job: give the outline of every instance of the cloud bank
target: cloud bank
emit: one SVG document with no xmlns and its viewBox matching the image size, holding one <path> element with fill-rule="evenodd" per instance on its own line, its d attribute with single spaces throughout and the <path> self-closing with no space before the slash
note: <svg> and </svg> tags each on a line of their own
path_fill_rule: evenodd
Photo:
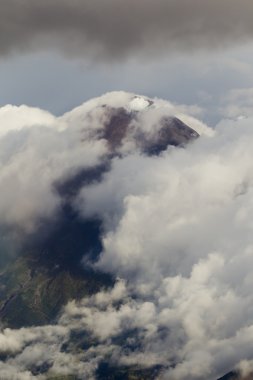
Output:
<svg viewBox="0 0 253 380">
<path fill-rule="evenodd" d="M 13 53 L 48 48 L 53 48 L 71 56 L 88 57 L 98 57 L 111 60 L 140 55 L 166 54 L 179 50 L 183 51 L 195 48 L 208 49 L 214 47 L 221 47 L 252 39 L 253 33 L 252 21 L 253 7 L 251 0 L 243 0 L 239 2 L 235 0 L 208 0 L 204 2 L 200 0 L 142 0 L 137 2 L 133 0 L 107 0 L 103 1 L 95 0 L 91 2 L 86 0 L 77 0 L 70 2 L 66 0 L 46 0 L 42 2 L 36 2 L 29 0 L 12 0 L 0 3 L 0 56 Z"/>
<path fill-rule="evenodd" d="M 122 93 L 113 93 L 89 102 L 60 118 L 54 118 L 43 111 L 9 107 L 5 116 L 10 126 L 0 139 L 2 171 L 7 173 L 0 181 L 2 200 L 0 207 L 0 220 L 5 223 L 34 225 L 44 212 L 48 218 L 56 213 L 60 198 L 53 190 L 54 181 L 67 177 L 81 167 L 91 167 L 103 161 L 111 147 L 101 133 L 101 125 L 106 125 L 112 108 L 124 109 L 137 116 L 118 149 L 110 152 L 111 165 L 100 181 L 83 186 L 73 199 L 73 206 L 84 219 L 97 215 L 103 222 L 102 240 L 103 250 L 95 267 L 113 274 L 118 280 L 112 290 L 100 292 L 79 302 L 71 301 L 64 309 L 55 325 L 14 330 L 2 328 L 0 335 L 0 377 L 19 380 L 44 379 L 44 374 L 36 374 L 36 366 L 49 369 L 49 374 L 72 373 L 83 379 L 95 379 L 98 365 L 106 358 L 111 365 L 134 366 L 156 366 L 161 369 L 158 379 L 187 380 L 216 379 L 233 369 L 240 369 L 246 376 L 252 369 L 253 306 L 252 285 L 253 249 L 252 245 L 253 181 L 252 147 L 253 141 L 252 118 L 234 121 L 224 120 L 217 125 L 215 132 L 193 118 L 183 117 L 202 135 L 184 148 L 169 146 L 157 155 L 149 155 L 139 148 L 137 135 L 153 137 L 159 128 L 155 122 L 166 114 L 179 116 L 181 111 L 169 103 Z M 81 337 L 82 348 L 87 336 L 94 344 L 73 354 L 71 341 L 73 334 Z M 35 207 L 31 210 L 18 212 L 23 203 L 22 185 Z M 5 178 L 17 178 L 19 182 L 7 187 Z M 33 182 L 37 172 L 41 173 L 38 184 Z M 17 112 L 22 112 L 23 118 L 16 118 Z M 121 114 L 121 124 L 126 114 Z M 34 114 L 38 122 L 34 126 Z"/>
<path fill-rule="evenodd" d="M 116 92 L 90 101 L 59 118 L 55 117 L 48 112 L 35 108 L 24 106 L 19 107 L 8 105 L 0 108 L 0 144 L 1 148 L 0 159 L 1 172 L 0 177 L 0 192 L 5 194 L 0 202 L 0 219 L 3 224 L 16 224 L 26 228 L 32 227 L 33 223 L 40 218 L 52 216 L 56 211 L 60 200 L 54 189 L 54 182 L 73 175 L 81 169 L 93 167 L 100 164 L 109 153 L 107 143 L 102 134 L 104 126 L 111 116 L 110 109 L 121 108 L 126 105 L 125 113 L 137 112 L 139 107 L 144 105 L 138 105 L 138 99 L 130 101 L 136 95 Z M 157 106 L 142 115 L 140 120 L 135 122 L 135 128 L 142 129 L 145 121 L 147 133 L 151 135 L 152 126 L 156 124 L 157 120 L 164 115 L 175 115 L 194 126 L 194 130 L 200 133 L 211 133 L 207 127 L 196 119 L 183 113 L 184 107 L 176 107 L 166 101 L 156 100 Z M 120 150 L 126 153 L 137 149 L 134 135 L 129 134 Z M 105 103 L 109 108 L 108 112 L 103 109 Z M 29 190 L 29 199 L 26 197 Z"/>
</svg>

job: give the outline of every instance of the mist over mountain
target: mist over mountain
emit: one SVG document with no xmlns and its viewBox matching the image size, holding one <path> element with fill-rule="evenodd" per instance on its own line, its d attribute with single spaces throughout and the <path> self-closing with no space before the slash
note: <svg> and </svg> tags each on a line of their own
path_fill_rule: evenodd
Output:
<svg viewBox="0 0 253 380">
<path fill-rule="evenodd" d="M 0 108 L 0 193 L 0 237 L 1 253 L 0 286 L 0 378 L 8 380 L 52 379 L 56 376 L 81 379 L 155 379 L 192 380 L 242 377 L 248 379 L 253 370 L 252 343 L 253 322 L 252 317 L 252 200 L 253 178 L 252 145 L 253 141 L 252 118 L 235 121 L 223 120 L 213 130 L 198 120 L 183 113 L 181 108 L 165 101 L 123 92 L 113 92 L 91 100 L 58 118 L 43 110 L 26 107 L 7 106 Z"/>
</svg>

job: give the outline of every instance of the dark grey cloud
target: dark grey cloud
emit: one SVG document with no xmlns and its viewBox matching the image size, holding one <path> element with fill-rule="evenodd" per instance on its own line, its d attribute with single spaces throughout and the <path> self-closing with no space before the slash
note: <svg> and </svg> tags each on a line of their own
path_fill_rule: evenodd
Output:
<svg viewBox="0 0 253 380">
<path fill-rule="evenodd" d="M 46 0 L 42 1 L 22 0 L 6 0 L 1 3 L 0 10 L 0 54 L 4 55 L 17 51 L 22 51 L 45 48 L 57 48 L 70 55 L 100 56 L 110 58 L 122 58 L 136 53 L 149 54 L 156 52 L 163 53 L 176 49 L 207 48 L 228 45 L 238 41 L 250 39 L 253 35 L 253 26 L 252 21 L 253 5 L 251 0 L 204 0 L 141 0 L 137 2 L 133 0 L 95 0 L 91 1 L 83 0 Z"/>
</svg>

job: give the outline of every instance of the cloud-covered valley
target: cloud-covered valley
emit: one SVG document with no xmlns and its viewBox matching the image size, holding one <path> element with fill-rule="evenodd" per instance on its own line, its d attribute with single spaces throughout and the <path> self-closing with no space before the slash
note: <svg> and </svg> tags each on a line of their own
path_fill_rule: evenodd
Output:
<svg viewBox="0 0 253 380">
<path fill-rule="evenodd" d="M 252 339 L 253 330 L 252 264 L 253 260 L 252 230 L 253 201 L 253 165 L 252 156 L 253 134 L 251 117 L 238 121 L 223 120 L 213 130 L 194 118 L 183 113 L 183 108 L 158 99 L 151 99 L 121 92 L 111 93 L 91 101 L 58 118 L 42 110 L 25 107 L 4 106 L 0 110 L 0 166 L 0 217 L 3 241 L 5 231 L 19 230 L 24 240 L 40 225 L 41 220 L 56 221 L 63 200 L 62 195 L 68 193 L 68 201 L 82 219 L 99 218 L 102 224 L 100 235 L 102 250 L 95 261 L 84 255 L 82 265 L 111 274 L 116 280 L 111 289 L 102 289 L 91 296 L 69 302 L 63 309 L 54 323 L 43 326 L 9 329 L 3 323 L 0 335 L 0 378 L 22 380 L 45 379 L 46 374 L 36 371 L 37 367 L 47 368 L 50 374 L 76 374 L 81 379 L 95 379 L 98 366 L 106 360 L 113 365 L 157 368 L 156 378 L 178 380 L 217 379 L 232 370 L 240 369 L 244 375 L 253 371 Z M 104 167 L 98 178 L 84 182 L 71 194 L 68 180 L 80 172 Z M 75 354 L 71 345 L 73 335 L 85 342 L 87 337 L 94 343 Z M 68 183 L 67 192 L 64 184 Z"/>
</svg>

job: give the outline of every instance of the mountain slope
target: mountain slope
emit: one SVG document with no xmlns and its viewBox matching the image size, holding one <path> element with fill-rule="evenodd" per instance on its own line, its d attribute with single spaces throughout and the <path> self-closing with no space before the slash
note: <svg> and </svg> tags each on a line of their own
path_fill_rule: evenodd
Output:
<svg viewBox="0 0 253 380">
<path fill-rule="evenodd" d="M 3 324 L 15 328 L 40 324 L 47 324 L 54 320 L 61 309 L 69 300 L 80 298 L 98 291 L 102 287 L 107 287 L 115 281 L 107 275 L 83 266 L 81 262 L 85 254 L 94 262 L 102 250 L 100 238 L 102 225 L 100 220 L 85 220 L 75 211 L 73 204 L 76 197 L 81 189 L 95 182 L 99 182 L 110 169 L 112 160 L 117 157 L 139 151 L 146 155 L 159 155 L 170 146 L 182 146 L 198 137 L 198 133 L 177 118 L 171 115 L 171 110 L 149 99 L 129 94 L 115 93 L 108 95 L 108 104 L 105 103 L 106 97 L 97 100 L 92 106 L 86 104 L 66 115 L 62 119 L 71 125 L 80 124 L 80 133 L 90 140 L 101 140 L 106 142 L 106 149 L 100 164 L 88 169 L 79 168 L 73 175 L 57 180 L 53 183 L 55 193 L 59 196 L 61 205 L 56 214 L 52 219 L 41 220 L 38 228 L 26 237 L 18 257 L 14 262 L 10 263 L 0 276 L 0 315 Z M 116 107 L 113 103 L 120 101 L 120 106 Z M 145 126 L 146 119 L 149 126 Z"/>
<path fill-rule="evenodd" d="M 104 232 L 103 216 L 97 215 L 83 215 L 79 210 L 80 195 L 84 190 L 102 182 L 110 173 L 116 162 L 135 154 L 145 157 L 158 157 L 174 147 L 184 147 L 199 136 L 198 132 L 182 121 L 170 103 L 117 91 L 90 101 L 56 120 L 52 117 L 42 118 L 45 125 L 40 125 L 41 112 L 34 110 L 32 120 L 24 117 L 24 108 L 15 110 L 15 115 L 22 111 L 20 122 L 5 128 L 0 143 L 2 149 L 1 158 L 7 174 L 11 163 L 17 161 L 17 173 L 18 183 L 12 185 L 13 199 L 7 210 L 5 219 L 1 217 L 0 204 L 0 226 L 3 230 L 3 243 L 0 278 L 0 317 L 3 334 L 22 334 L 24 341 L 21 351 L 4 344 L 0 349 L 0 378 L 19 379 L 83 379 L 95 377 L 99 380 L 106 379 L 156 379 L 162 367 L 150 363 L 143 367 L 130 364 L 119 365 L 99 352 L 101 343 L 84 326 L 81 330 L 73 322 L 63 322 L 67 316 L 64 307 L 74 302 L 84 302 L 107 292 L 118 288 L 116 277 L 95 267 L 103 249 L 102 239 Z M 58 347 L 60 357 L 73 358 L 83 369 L 67 364 L 57 368 L 56 361 L 42 354 L 37 359 L 20 359 L 29 348 L 37 334 L 41 337 L 34 340 L 41 347 Z M 131 328 L 127 334 L 120 335 L 111 342 L 113 347 L 133 352 L 139 345 Z M 195 119 L 190 120 L 198 129 L 205 128 Z M 83 359 L 94 350 L 94 359 Z M 28 175 L 23 171 L 24 165 L 30 168 Z M 24 364 L 15 372 L 16 362 Z M 124 299 L 117 296 L 118 308 Z M 33 122 L 37 112 L 38 122 Z M 47 336 L 47 329 L 53 332 Z M 16 175 L 11 171 L 10 178 Z"/>
</svg>

